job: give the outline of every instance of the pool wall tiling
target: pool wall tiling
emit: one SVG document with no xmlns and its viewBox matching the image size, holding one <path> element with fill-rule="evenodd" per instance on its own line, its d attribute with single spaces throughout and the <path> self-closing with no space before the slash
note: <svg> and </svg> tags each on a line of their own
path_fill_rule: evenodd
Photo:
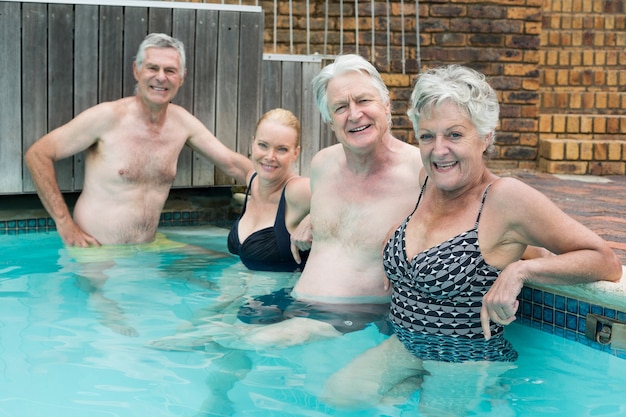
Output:
<svg viewBox="0 0 626 417">
<path fill-rule="evenodd" d="M 159 227 L 176 226 L 190 226 L 212 224 L 217 225 L 229 223 L 229 216 L 225 214 L 214 213 L 213 215 L 209 215 L 205 212 L 180 210 L 175 210 L 161 213 Z M 29 233 L 47 232 L 57 230 L 54 221 L 48 217 L 33 218 L 14 220 L 0 220 L 0 235 L 11 235 Z"/>
<path fill-rule="evenodd" d="M 597 293 L 597 301 L 584 300 L 574 295 L 566 295 L 543 288 L 535 288 L 526 285 L 518 298 L 520 303 L 517 316 L 521 323 L 583 344 L 626 360 L 626 350 L 615 349 L 609 344 L 602 344 L 586 337 L 587 315 L 593 314 L 626 323 L 626 308 L 619 309 L 601 302 L 603 298 L 601 293 Z M 593 289 L 588 292 L 593 295 Z"/>
<path fill-rule="evenodd" d="M 51 230 L 56 230 L 54 222 L 50 217 L 42 217 L 40 218 L 35 218 L 15 220 L 0 220 L 0 235 L 11 235 L 27 233 L 47 232 Z"/>
<path fill-rule="evenodd" d="M 526 285 L 518 298 L 520 303 L 517 318 L 522 324 L 578 342 L 626 360 L 626 351 L 613 349 L 610 344 L 604 345 L 589 339 L 585 336 L 586 324 L 586 316 L 591 313 L 626 323 L 626 308 L 622 310 L 606 306 L 601 302 L 589 302 L 576 297 L 556 293 L 544 288 L 533 288 Z M 211 224 L 228 228 L 232 221 L 232 212 L 223 208 L 216 207 L 210 211 L 180 210 L 163 211 L 160 221 L 160 227 L 175 226 L 187 226 Z M 48 232 L 56 229 L 54 222 L 50 217 L 39 217 L 35 218 L 16 220 L 0 220 L 0 235 L 6 234 L 10 235 L 28 233 Z"/>
</svg>

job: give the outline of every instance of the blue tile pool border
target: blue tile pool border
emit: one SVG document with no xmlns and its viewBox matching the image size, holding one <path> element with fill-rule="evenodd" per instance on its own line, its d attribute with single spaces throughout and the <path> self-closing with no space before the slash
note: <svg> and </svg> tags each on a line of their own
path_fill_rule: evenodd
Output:
<svg viewBox="0 0 626 417">
<path fill-rule="evenodd" d="M 232 216 L 230 212 L 222 207 L 217 207 L 200 210 L 175 210 L 165 211 L 160 215 L 159 227 L 178 226 L 184 226 L 213 225 L 221 227 L 229 227 L 232 222 Z M 52 218 L 48 217 L 31 218 L 14 220 L 0 220 L 0 235 L 13 235 L 31 233 L 43 233 L 56 230 L 56 225 Z"/>
<path fill-rule="evenodd" d="M 587 314 L 591 313 L 626 322 L 626 312 L 566 296 L 557 294 L 544 290 L 525 286 L 519 296 L 519 307 L 517 318 L 520 323 L 568 339 L 626 360 L 626 351 L 613 349 L 608 345 L 603 345 L 585 336 L 586 320 Z M 161 214 L 159 227 L 178 226 L 214 225 L 224 227 L 230 227 L 232 220 L 227 210 L 217 208 L 209 211 L 179 210 L 165 211 Z M 11 220 L 0 220 L 0 235 L 10 235 L 47 232 L 57 230 L 54 221 L 47 216 L 27 219 Z"/>
<path fill-rule="evenodd" d="M 610 344 L 606 345 L 601 344 L 594 340 L 588 339 L 585 334 L 586 326 L 586 318 L 589 313 L 607 317 L 622 322 L 626 322 L 626 312 L 575 298 L 550 292 L 545 290 L 525 286 L 518 297 L 519 305 L 517 320 L 522 324 L 581 343 L 587 346 L 626 360 L 626 351 L 611 348 Z"/>
</svg>

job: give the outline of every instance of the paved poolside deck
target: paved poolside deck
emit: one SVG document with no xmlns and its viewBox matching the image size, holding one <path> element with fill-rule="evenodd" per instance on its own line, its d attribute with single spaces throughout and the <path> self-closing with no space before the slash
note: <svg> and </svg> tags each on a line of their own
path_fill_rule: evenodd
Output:
<svg viewBox="0 0 626 417">
<path fill-rule="evenodd" d="M 626 265 L 626 176 L 560 176 L 528 171 L 518 171 L 509 173 L 501 173 L 516 177 L 547 195 L 553 201 L 564 211 L 608 241 L 610 245 L 621 259 L 623 265 Z"/>
<path fill-rule="evenodd" d="M 534 187 L 545 194 L 563 210 L 607 240 L 622 261 L 622 265 L 626 265 L 626 176 L 559 176 L 531 171 L 512 171 L 498 173 L 504 176 L 513 176 Z M 46 214 L 35 195 L 16 196 L 0 196 L 0 220 L 45 216 Z M 202 196 L 202 192 L 197 190 L 192 192 L 192 197 L 188 199 L 190 193 L 183 190 L 173 190 L 170 198 L 166 207 L 176 207 L 181 208 L 188 204 L 190 209 L 201 210 L 207 205 L 207 201 Z"/>
</svg>

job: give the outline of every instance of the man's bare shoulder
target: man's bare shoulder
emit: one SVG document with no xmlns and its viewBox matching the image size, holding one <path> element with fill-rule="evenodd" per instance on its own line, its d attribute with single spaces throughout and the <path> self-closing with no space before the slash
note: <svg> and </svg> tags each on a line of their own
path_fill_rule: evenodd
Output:
<svg viewBox="0 0 626 417">
<path fill-rule="evenodd" d="M 320 149 L 314 156 L 311 161 L 311 169 L 314 171 L 330 165 L 335 165 L 339 158 L 344 155 L 342 145 L 336 144 Z"/>
<path fill-rule="evenodd" d="M 117 118 L 121 115 L 129 114 L 132 103 L 132 99 L 128 98 L 123 98 L 113 101 L 109 101 L 100 103 L 85 110 L 79 114 L 79 117 L 97 117 L 101 120 L 104 119 Z"/>
<path fill-rule="evenodd" d="M 187 129 L 189 136 L 194 136 L 208 133 L 209 132 L 205 125 L 194 115 L 182 106 L 171 103 L 168 106 L 168 118 L 170 122 L 175 124 L 182 129 Z"/>
<path fill-rule="evenodd" d="M 313 161 L 322 161 L 327 158 L 336 157 L 340 153 L 341 153 L 343 148 L 341 144 L 335 144 L 321 149 L 313 156 Z"/>
<path fill-rule="evenodd" d="M 408 158 L 421 157 L 420 151 L 418 146 L 394 138 L 393 143 L 392 141 L 393 146 L 393 150 L 400 153 Z"/>
<path fill-rule="evenodd" d="M 64 138 L 88 146 L 94 141 L 102 138 L 106 133 L 116 129 L 120 122 L 132 114 L 131 103 L 127 98 L 114 101 L 102 102 L 83 111 L 66 124 L 49 133 L 48 136 L 54 137 L 58 140 L 66 140 Z"/>
<path fill-rule="evenodd" d="M 410 144 L 400 140 L 396 139 L 392 143 L 392 157 L 395 162 L 395 167 L 400 168 L 407 169 L 414 173 L 419 173 L 423 166 L 420 150 L 418 146 Z"/>
</svg>

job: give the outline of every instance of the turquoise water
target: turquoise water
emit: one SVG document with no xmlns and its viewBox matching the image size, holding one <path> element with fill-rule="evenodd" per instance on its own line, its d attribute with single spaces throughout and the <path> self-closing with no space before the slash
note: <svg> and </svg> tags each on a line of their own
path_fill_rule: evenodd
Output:
<svg viewBox="0 0 626 417">
<path fill-rule="evenodd" d="M 0 236 L 0 417 L 102 417 L 177 417 L 221 415 L 244 416 L 428 416 L 419 409 L 420 391 L 399 404 L 384 404 L 367 410 L 337 410 L 317 399 L 325 379 L 360 353 L 385 339 L 374 326 L 337 338 L 289 348 L 252 351 L 230 350 L 211 343 L 191 351 L 168 351 L 151 348 L 152 341 L 181 332 L 194 321 L 229 320 L 243 298 L 221 310 L 209 311 L 228 293 L 258 295 L 294 284 L 296 274 L 250 273 L 233 257 L 219 255 L 226 253 L 226 230 L 208 227 L 162 228 L 169 239 L 192 245 L 170 252 L 130 249 L 115 254 L 114 262 L 103 262 L 85 278 L 85 269 L 74 261 L 55 233 Z M 467 416 L 626 416 L 626 361 L 576 343 L 513 323 L 506 333 L 520 353 L 516 368 L 502 374 L 497 385 L 478 396 Z M 449 391 L 433 393 L 446 400 Z"/>
</svg>

